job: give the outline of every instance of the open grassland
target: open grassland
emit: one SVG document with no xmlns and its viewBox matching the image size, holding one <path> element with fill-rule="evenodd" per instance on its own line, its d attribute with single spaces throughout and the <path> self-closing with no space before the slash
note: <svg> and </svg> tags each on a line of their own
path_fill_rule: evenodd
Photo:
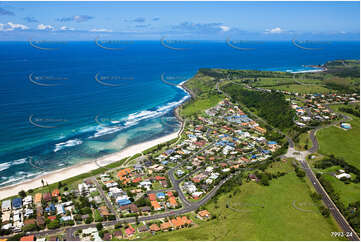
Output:
<svg viewBox="0 0 361 242">
<path fill-rule="evenodd" d="M 296 176 L 289 161 L 285 164 L 275 164 L 267 171 L 271 172 L 284 171 L 290 172 L 286 175 L 270 181 L 270 186 L 263 186 L 251 181 L 235 188 L 231 192 L 219 195 L 216 203 L 214 199 L 205 206 L 216 218 L 206 222 L 196 220 L 197 226 L 181 230 L 163 233 L 161 232 L 154 236 L 148 236 L 141 239 L 162 240 L 275 240 L 336 240 L 337 238 L 331 236 L 331 231 L 340 231 L 332 217 L 324 218 L 319 211 L 317 206 L 310 197 L 311 190 L 304 180 L 302 180 Z M 299 210 L 294 207 L 293 202 L 299 207 L 309 212 Z"/>
<path fill-rule="evenodd" d="M 330 91 L 330 90 L 320 85 L 307 85 L 295 84 L 291 84 L 289 85 L 285 85 L 275 86 L 269 87 L 269 89 L 285 91 L 296 93 L 306 94 L 311 93 L 329 93 Z"/>
<path fill-rule="evenodd" d="M 319 130 L 317 133 L 317 137 L 320 147 L 319 153 L 323 154 L 330 155 L 332 154 L 337 157 L 343 158 L 348 163 L 354 166 L 359 169 L 360 167 L 360 118 L 350 114 L 346 114 L 352 117 L 352 121 L 347 121 L 352 125 L 352 129 L 346 131 L 338 127 L 333 126 Z M 336 110 L 337 106 L 332 106 Z"/>
<path fill-rule="evenodd" d="M 209 98 L 205 99 L 198 99 L 194 101 L 193 100 L 191 104 L 186 104 L 180 112 L 181 116 L 184 117 L 188 117 L 193 115 L 198 114 L 205 110 L 218 104 L 218 103 L 224 98 L 219 95 L 211 95 L 213 96 L 209 96 Z"/>
</svg>

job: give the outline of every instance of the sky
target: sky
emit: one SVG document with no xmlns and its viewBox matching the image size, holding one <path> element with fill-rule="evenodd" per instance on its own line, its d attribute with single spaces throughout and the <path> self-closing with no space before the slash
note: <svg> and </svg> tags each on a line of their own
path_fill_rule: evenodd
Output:
<svg viewBox="0 0 361 242">
<path fill-rule="evenodd" d="M 93 40 L 100 37 L 104 39 L 158 40 L 162 38 L 175 39 L 210 40 L 223 40 L 227 38 L 247 40 L 288 40 L 292 39 L 317 40 L 359 40 L 360 34 L 360 2 L 355 2 L 0 2 L 0 41 L 25 41 L 30 39 L 47 40 Z"/>
</svg>

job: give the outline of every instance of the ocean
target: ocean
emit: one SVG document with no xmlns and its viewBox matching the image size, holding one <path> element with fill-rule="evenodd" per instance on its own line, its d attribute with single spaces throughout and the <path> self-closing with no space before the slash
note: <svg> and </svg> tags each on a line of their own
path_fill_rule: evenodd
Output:
<svg viewBox="0 0 361 242">
<path fill-rule="evenodd" d="M 173 114 L 174 108 L 190 97 L 182 88 L 164 83 L 161 79 L 178 84 L 192 77 L 199 68 L 219 68 L 265 70 L 296 72 L 313 69 L 304 65 L 322 64 L 329 60 L 342 59 L 360 59 L 359 42 L 338 42 L 318 43 L 317 48 L 302 49 L 289 42 L 274 42 L 236 43 L 246 49 L 235 48 L 223 41 L 189 41 L 165 43 L 160 41 L 143 41 L 93 42 L 70 42 L 65 41 L 57 43 L 0 42 L 0 106 L 1 110 L 0 127 L 0 187 L 20 182 L 35 176 L 119 151 L 131 145 L 150 140 L 173 132 L 179 129 L 179 124 Z"/>
</svg>

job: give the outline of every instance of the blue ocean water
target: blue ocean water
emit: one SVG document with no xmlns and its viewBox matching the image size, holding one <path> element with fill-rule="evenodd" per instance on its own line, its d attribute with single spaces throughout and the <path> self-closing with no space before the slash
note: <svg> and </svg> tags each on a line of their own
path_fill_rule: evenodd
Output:
<svg viewBox="0 0 361 242">
<path fill-rule="evenodd" d="M 303 65 L 314 65 L 337 59 L 359 59 L 359 42 L 333 42 L 314 50 L 307 50 L 295 47 L 291 42 L 268 42 L 254 44 L 252 49 L 245 51 L 232 48 L 224 42 L 199 41 L 179 44 L 178 48 L 167 48 L 158 41 L 134 41 L 122 44 L 122 49 L 107 49 L 99 47 L 92 41 L 87 42 L 71 42 L 57 43 L 56 48 L 44 49 L 35 48 L 27 42 L 0 42 L 0 106 L 1 110 L 0 127 L 0 186 L 5 186 L 31 178 L 37 175 L 121 150 L 130 145 L 156 138 L 175 131 L 180 127 L 171 111 L 188 97 L 183 89 L 163 83 L 161 77 L 173 83 L 179 83 L 193 76 L 199 68 L 219 68 L 294 71 L 313 69 Z M 47 47 L 52 47 L 50 42 Z"/>
</svg>

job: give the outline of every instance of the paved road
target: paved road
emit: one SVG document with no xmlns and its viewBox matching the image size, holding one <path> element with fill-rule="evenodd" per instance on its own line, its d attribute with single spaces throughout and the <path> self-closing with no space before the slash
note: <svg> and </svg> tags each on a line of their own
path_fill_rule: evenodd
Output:
<svg viewBox="0 0 361 242">
<path fill-rule="evenodd" d="M 92 177 L 90 178 L 97 187 L 97 189 L 102 197 L 103 197 L 103 199 L 106 203 L 108 208 L 112 213 L 113 214 L 115 215 L 117 221 L 119 221 L 119 217 L 117 212 L 116 211 L 116 210 L 113 205 L 104 192 L 101 185 L 99 184 L 95 178 L 96 177 Z"/>
<path fill-rule="evenodd" d="M 347 238 L 352 241 L 359 241 L 360 239 L 357 235 L 357 234 L 348 223 L 347 221 L 337 207 L 333 202 L 316 177 L 306 161 L 301 161 L 301 164 L 304 169 L 307 176 L 310 180 L 318 193 L 321 194 L 322 198 L 323 201 L 330 211 L 342 229 L 346 234 L 347 235 L 352 235 Z"/>
</svg>

